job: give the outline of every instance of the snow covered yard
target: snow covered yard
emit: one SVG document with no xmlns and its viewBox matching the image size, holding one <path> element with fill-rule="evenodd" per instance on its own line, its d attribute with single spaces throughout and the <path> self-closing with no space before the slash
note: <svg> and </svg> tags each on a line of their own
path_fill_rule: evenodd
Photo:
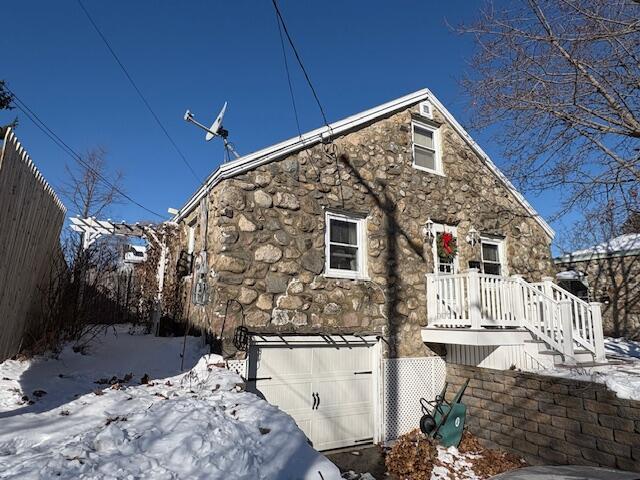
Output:
<svg viewBox="0 0 640 480">
<path fill-rule="evenodd" d="M 252 394 L 242 391 L 240 376 L 216 366 L 222 359 L 215 355 L 205 355 L 200 339 L 189 337 L 186 347 L 185 364 L 186 373 L 179 373 L 183 338 L 161 338 L 129 332 L 129 327 L 122 326 L 96 339 L 85 354 L 76 353 L 67 345 L 58 357 L 39 357 L 26 361 L 5 361 L 0 366 L 0 479 L 45 479 L 54 478 L 115 479 L 132 478 L 177 479 L 338 479 L 341 475 L 336 467 L 307 444 L 306 438 L 289 416 Z"/>
<path fill-rule="evenodd" d="M 540 373 L 567 378 L 591 381 L 605 384 L 621 398 L 640 400 L 640 343 L 623 338 L 612 338 L 606 337 L 605 342 L 606 356 L 610 364 L 592 367 L 566 368 L 557 368 L 546 370 Z"/>
</svg>

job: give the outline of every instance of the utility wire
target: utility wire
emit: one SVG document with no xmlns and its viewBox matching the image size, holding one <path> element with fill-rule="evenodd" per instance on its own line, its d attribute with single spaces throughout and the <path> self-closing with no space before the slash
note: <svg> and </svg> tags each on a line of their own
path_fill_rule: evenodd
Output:
<svg viewBox="0 0 640 480">
<path fill-rule="evenodd" d="M 183 153 L 164 126 L 146 98 L 129 73 L 125 66 L 119 58 L 104 35 L 83 4 L 81 0 L 77 1 L 89 21 L 106 46 L 109 51 L 140 98 L 155 120 L 156 122 L 185 164 L 199 183 L 203 184 L 203 183 Z"/>
<path fill-rule="evenodd" d="M 135 205 L 149 213 L 158 217 L 164 219 L 164 216 L 146 207 L 127 194 L 97 171 L 76 152 L 42 121 L 35 112 L 10 89 L 5 84 L 5 89 L 11 94 L 16 102 L 16 105 L 34 124 L 38 128 L 46 135 L 62 150 L 73 159 L 94 174 L 99 180 Z"/>
<path fill-rule="evenodd" d="M 278 19 L 278 28 L 282 24 L 285 34 L 308 84 L 312 92 L 322 116 L 324 123 L 328 130 L 330 135 L 329 140 L 329 145 L 325 145 L 325 155 L 334 160 L 336 167 L 336 184 L 339 188 L 342 207 L 345 208 L 345 203 L 342 185 L 340 167 L 338 159 L 337 148 L 332 138 L 333 134 L 332 128 L 329 124 L 323 107 L 320 101 L 316 91 L 306 70 L 299 54 L 288 31 L 286 24 L 277 4 L 276 0 L 272 0 L 273 5 Z M 282 35 L 280 31 L 281 39 L 282 41 Z M 289 74 L 287 69 L 288 80 Z M 285 60 L 286 63 L 286 55 Z"/>
<path fill-rule="evenodd" d="M 285 68 L 288 84 L 292 105 L 299 137 L 303 137 L 302 136 L 294 94 L 291 80 L 286 51 L 284 41 L 280 19 L 276 12 L 276 18 L 282 50 Z"/>
<path fill-rule="evenodd" d="M 312 92 L 321 113 L 324 122 L 327 127 L 331 130 L 324 110 L 315 89 L 305 68 L 301 58 L 293 42 L 291 35 L 290 35 L 285 22 L 276 2 L 276 0 L 272 0 L 272 1 L 276 14 L 280 21 L 284 30 L 285 34 L 292 49 L 299 65 Z"/>
</svg>

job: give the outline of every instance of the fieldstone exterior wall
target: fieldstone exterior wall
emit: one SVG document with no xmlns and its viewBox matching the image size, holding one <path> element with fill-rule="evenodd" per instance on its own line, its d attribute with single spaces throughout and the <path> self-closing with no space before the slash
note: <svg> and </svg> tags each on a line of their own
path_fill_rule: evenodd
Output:
<svg viewBox="0 0 640 480">
<path fill-rule="evenodd" d="M 514 371 L 500 371 L 447 363 L 447 380 L 451 385 L 451 398 L 466 379 L 471 379 L 462 401 L 468 407 L 466 423 L 471 432 L 480 437 L 522 454 L 534 463 L 612 467 L 632 471 L 640 471 L 640 401 L 620 399 L 603 384 L 558 378 Z"/>
<path fill-rule="evenodd" d="M 557 262 L 557 271 L 574 270 L 586 273 L 589 284 L 589 293 L 592 301 L 602 302 L 602 313 L 604 334 L 616 337 L 622 336 L 634 339 L 640 339 L 640 256 L 611 256 L 582 261 L 568 262 Z"/>
<path fill-rule="evenodd" d="M 440 127 L 444 177 L 412 168 L 412 119 L 418 115 L 417 105 L 338 137 L 332 146 L 317 145 L 222 182 L 208 196 L 208 259 L 211 275 L 212 294 L 206 307 L 189 307 L 188 317 L 218 336 L 228 337 L 242 321 L 253 331 L 339 334 L 348 333 L 384 335 L 389 356 L 422 356 L 430 354 L 421 340 L 420 329 L 426 322 L 425 274 L 434 270 L 431 245 L 424 245 L 420 229 L 427 219 L 457 227 L 460 269 L 481 256 L 478 244 L 473 248 L 463 240 L 472 226 L 483 233 L 505 236 L 509 274 L 517 273 L 534 282 L 553 272 L 548 235 L 436 110 L 433 121 L 419 119 Z M 325 277 L 325 210 L 345 211 L 367 216 L 367 252 L 369 280 L 346 280 Z M 197 209 L 182 222 L 185 246 L 187 225 L 198 217 Z M 196 252 L 201 248 L 202 237 L 197 239 Z M 184 282 L 184 289 L 189 291 L 190 281 Z"/>
</svg>

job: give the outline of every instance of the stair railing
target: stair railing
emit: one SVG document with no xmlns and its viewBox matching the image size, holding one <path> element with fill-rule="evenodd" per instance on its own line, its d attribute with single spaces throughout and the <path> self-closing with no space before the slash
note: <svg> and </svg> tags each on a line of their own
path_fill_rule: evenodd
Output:
<svg viewBox="0 0 640 480">
<path fill-rule="evenodd" d="M 573 338 L 576 345 L 589 351 L 593 354 L 596 361 L 605 361 L 605 354 L 601 311 L 601 307 L 600 303 L 594 302 L 589 303 L 570 293 L 553 282 L 553 278 L 549 277 L 544 277 L 542 282 L 531 284 L 543 291 L 557 301 L 568 301 L 571 305 L 571 313 L 573 332 Z"/>
<path fill-rule="evenodd" d="M 460 274 L 427 274 L 426 279 L 428 324 L 433 326 L 478 329 L 485 327 L 524 327 L 537 338 L 547 343 L 549 347 L 563 354 L 567 363 L 574 362 L 574 342 L 592 352 L 597 360 L 604 360 L 604 348 L 599 304 L 587 304 L 552 284 L 530 284 L 517 274 L 510 277 L 481 274 L 475 268 Z"/>
</svg>

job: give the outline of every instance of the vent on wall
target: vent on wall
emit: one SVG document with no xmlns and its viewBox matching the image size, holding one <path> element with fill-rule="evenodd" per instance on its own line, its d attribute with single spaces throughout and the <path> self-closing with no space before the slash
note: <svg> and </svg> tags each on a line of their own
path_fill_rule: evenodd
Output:
<svg viewBox="0 0 640 480">
<path fill-rule="evenodd" d="M 419 108 L 420 114 L 425 117 L 431 119 L 433 119 L 432 108 L 431 102 L 425 101 L 421 103 L 420 102 Z"/>
</svg>

